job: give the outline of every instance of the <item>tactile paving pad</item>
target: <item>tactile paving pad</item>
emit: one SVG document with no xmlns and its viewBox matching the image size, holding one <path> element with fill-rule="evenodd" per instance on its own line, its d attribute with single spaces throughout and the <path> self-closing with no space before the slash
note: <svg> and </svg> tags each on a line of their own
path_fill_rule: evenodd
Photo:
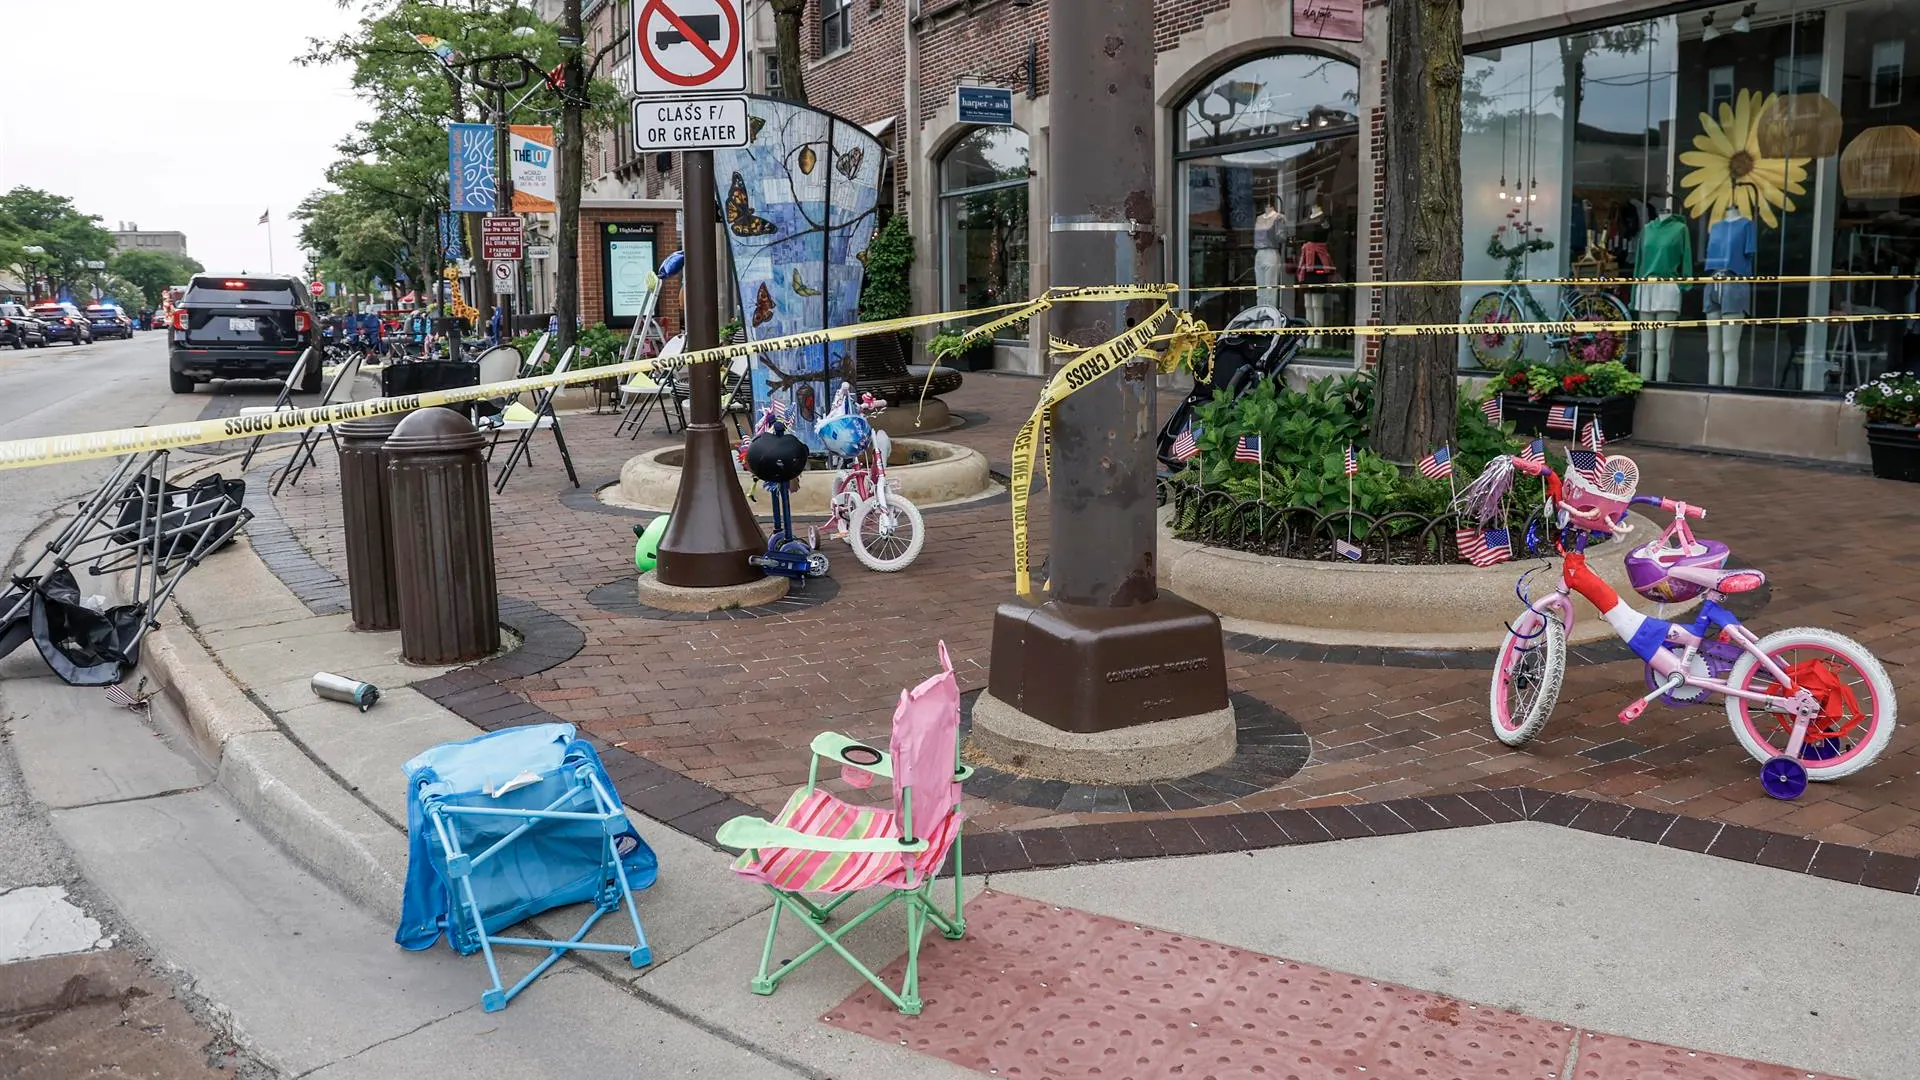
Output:
<svg viewBox="0 0 1920 1080">
<path fill-rule="evenodd" d="M 1838 1080 L 1833 1076 L 1623 1037 L 1582 1032 L 1574 1080 Z"/>
</svg>

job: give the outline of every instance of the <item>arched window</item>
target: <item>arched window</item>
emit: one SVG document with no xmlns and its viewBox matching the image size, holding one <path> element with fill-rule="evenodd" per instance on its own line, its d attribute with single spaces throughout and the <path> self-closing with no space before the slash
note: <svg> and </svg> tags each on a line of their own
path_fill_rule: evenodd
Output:
<svg viewBox="0 0 1920 1080">
<path fill-rule="evenodd" d="M 980 127 L 958 140 L 941 159 L 939 170 L 939 209 L 943 307 L 952 310 L 994 305 L 1029 296 L 1029 246 L 1028 211 L 1029 148 L 1027 135 L 1014 127 Z"/>
<path fill-rule="evenodd" d="M 1261 303 L 1329 328 L 1353 325 L 1350 290 L 1281 290 L 1281 283 L 1309 284 L 1352 280 L 1357 252 L 1358 194 L 1358 71 L 1351 63 L 1315 53 L 1281 52 L 1248 59 L 1210 79 L 1182 102 L 1176 115 L 1175 154 L 1182 223 L 1182 280 L 1194 311 L 1216 328 L 1244 308 Z M 1350 342 L 1308 338 L 1305 346 L 1350 353 Z"/>
</svg>

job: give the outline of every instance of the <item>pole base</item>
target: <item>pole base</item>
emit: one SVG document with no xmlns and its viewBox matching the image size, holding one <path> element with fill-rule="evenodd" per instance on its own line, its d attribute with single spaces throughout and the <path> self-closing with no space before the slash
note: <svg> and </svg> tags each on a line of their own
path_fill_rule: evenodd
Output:
<svg viewBox="0 0 1920 1080">
<path fill-rule="evenodd" d="M 1002 604 L 995 615 L 988 692 L 1001 703 L 1064 732 L 1094 734 L 1137 725 L 1219 712 L 1228 708 L 1223 639 L 1217 615 L 1173 594 L 1162 592 L 1154 601 L 1117 608 L 1092 607 L 1051 600 L 1036 607 L 1017 602 Z"/>
<path fill-rule="evenodd" d="M 1218 768 L 1232 759 L 1236 751 L 1236 724 L 1232 705 L 1216 711 L 1091 734 L 1066 732 L 1038 720 L 995 698 L 990 692 L 977 697 L 972 708 L 972 731 L 967 754 L 969 762 L 995 766 L 1022 776 L 1059 780 L 1080 784 L 1128 786 L 1184 778 Z"/>
<path fill-rule="evenodd" d="M 734 472 L 733 460 L 725 429 L 718 425 L 696 424 L 687 429 L 682 473 L 668 528 L 659 545 L 657 577 L 661 584 L 692 589 L 740 585 L 760 581 L 765 573 L 747 562 L 750 556 L 766 553 L 766 538 L 751 513 Z"/>
</svg>

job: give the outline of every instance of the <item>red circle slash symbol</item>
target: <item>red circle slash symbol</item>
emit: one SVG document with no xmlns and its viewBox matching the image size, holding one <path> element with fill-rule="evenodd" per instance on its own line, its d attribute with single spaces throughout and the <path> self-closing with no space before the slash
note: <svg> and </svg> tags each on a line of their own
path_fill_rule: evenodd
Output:
<svg viewBox="0 0 1920 1080">
<path fill-rule="evenodd" d="M 666 0 L 648 0 L 637 21 L 644 32 L 653 15 L 660 15 L 688 43 L 700 51 L 712 65 L 708 70 L 689 75 L 676 72 L 664 66 L 646 40 L 641 41 L 641 55 L 650 69 L 662 79 L 677 86 L 696 88 L 709 83 L 729 66 L 738 50 L 741 35 L 737 15 L 730 0 L 717 0 L 716 4 L 727 25 L 726 47 L 718 53 L 705 37 L 691 27 L 685 17 L 669 8 Z"/>
</svg>

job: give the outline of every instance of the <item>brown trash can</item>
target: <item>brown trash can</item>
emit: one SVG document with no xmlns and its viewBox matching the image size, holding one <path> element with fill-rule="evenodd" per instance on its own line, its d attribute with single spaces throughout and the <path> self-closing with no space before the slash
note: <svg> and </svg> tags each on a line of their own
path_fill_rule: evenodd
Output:
<svg viewBox="0 0 1920 1080">
<path fill-rule="evenodd" d="M 409 413 L 387 440 L 389 502 L 404 659 L 417 664 L 448 664 L 475 661 L 499 650 L 500 637 L 487 470 L 483 455 L 485 439 L 463 415 L 437 407 Z"/>
<path fill-rule="evenodd" d="M 404 417 L 400 413 L 341 423 L 336 429 L 340 439 L 341 498 L 353 626 L 363 631 L 391 631 L 401 627 L 395 572 L 384 444 Z"/>
</svg>

